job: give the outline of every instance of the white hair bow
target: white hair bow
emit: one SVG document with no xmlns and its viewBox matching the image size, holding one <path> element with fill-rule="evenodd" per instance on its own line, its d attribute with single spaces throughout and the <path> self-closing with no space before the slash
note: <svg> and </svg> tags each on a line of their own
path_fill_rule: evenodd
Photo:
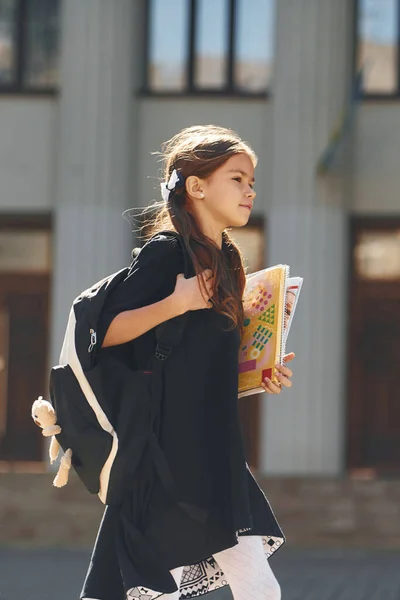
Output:
<svg viewBox="0 0 400 600">
<path fill-rule="evenodd" d="M 184 186 L 184 179 L 180 171 L 178 172 L 175 168 L 171 174 L 169 181 L 161 183 L 161 194 L 164 201 L 168 202 L 171 192 L 173 192 L 178 188 Z"/>
</svg>

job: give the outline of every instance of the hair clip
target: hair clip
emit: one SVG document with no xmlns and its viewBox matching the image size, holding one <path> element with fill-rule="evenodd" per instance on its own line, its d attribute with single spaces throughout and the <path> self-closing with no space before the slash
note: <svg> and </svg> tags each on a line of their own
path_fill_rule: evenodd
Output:
<svg viewBox="0 0 400 600">
<path fill-rule="evenodd" d="M 161 183 L 161 194 L 164 201 L 168 202 L 171 192 L 175 192 L 179 188 L 184 186 L 184 178 L 181 172 L 174 169 L 167 184 L 166 182 Z"/>
</svg>

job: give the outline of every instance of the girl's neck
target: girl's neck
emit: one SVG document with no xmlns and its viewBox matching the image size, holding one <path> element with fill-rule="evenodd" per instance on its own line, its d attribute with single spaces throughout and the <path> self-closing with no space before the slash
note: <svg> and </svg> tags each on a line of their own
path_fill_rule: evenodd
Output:
<svg viewBox="0 0 400 600">
<path fill-rule="evenodd" d="M 225 230 L 225 226 L 223 229 L 220 224 L 210 222 L 209 220 L 200 219 L 198 215 L 198 219 L 202 233 L 210 239 L 216 244 L 219 249 L 222 249 L 223 231 Z"/>
</svg>

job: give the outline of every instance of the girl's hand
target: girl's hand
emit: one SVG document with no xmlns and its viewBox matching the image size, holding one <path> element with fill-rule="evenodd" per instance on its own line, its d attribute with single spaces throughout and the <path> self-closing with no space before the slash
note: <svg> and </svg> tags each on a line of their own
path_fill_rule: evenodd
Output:
<svg viewBox="0 0 400 600">
<path fill-rule="evenodd" d="M 280 394 L 283 386 L 288 388 L 292 387 L 292 382 L 290 378 L 292 377 L 292 372 L 289 368 L 284 365 L 279 365 L 279 364 L 275 366 L 277 371 L 276 375 L 278 378 L 280 383 L 278 384 L 273 383 L 270 379 L 266 378 L 262 384 L 262 386 L 267 393 L 274 394 Z M 289 362 L 294 359 L 295 355 L 294 353 L 290 353 L 284 356 L 284 363 Z"/>
<path fill-rule="evenodd" d="M 205 286 L 205 290 L 201 287 L 197 276 L 187 279 L 181 274 L 177 275 L 176 286 L 173 294 L 174 300 L 177 304 L 180 314 L 190 311 L 213 308 L 210 300 L 213 294 L 213 282 L 211 270 L 205 270 L 200 276 L 204 276 Z"/>
</svg>

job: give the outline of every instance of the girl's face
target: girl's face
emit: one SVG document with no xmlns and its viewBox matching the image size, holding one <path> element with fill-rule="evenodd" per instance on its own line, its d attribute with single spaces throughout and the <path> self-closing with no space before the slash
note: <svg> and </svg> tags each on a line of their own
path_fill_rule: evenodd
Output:
<svg viewBox="0 0 400 600">
<path fill-rule="evenodd" d="M 194 203 L 196 214 L 200 221 L 204 232 L 214 239 L 219 239 L 225 229 L 229 227 L 241 227 L 247 224 L 252 210 L 256 194 L 253 188 L 254 184 L 254 166 L 248 154 L 242 153 L 233 156 L 209 177 L 203 180 L 196 177 L 189 177 L 187 182 L 189 195 Z"/>
</svg>

